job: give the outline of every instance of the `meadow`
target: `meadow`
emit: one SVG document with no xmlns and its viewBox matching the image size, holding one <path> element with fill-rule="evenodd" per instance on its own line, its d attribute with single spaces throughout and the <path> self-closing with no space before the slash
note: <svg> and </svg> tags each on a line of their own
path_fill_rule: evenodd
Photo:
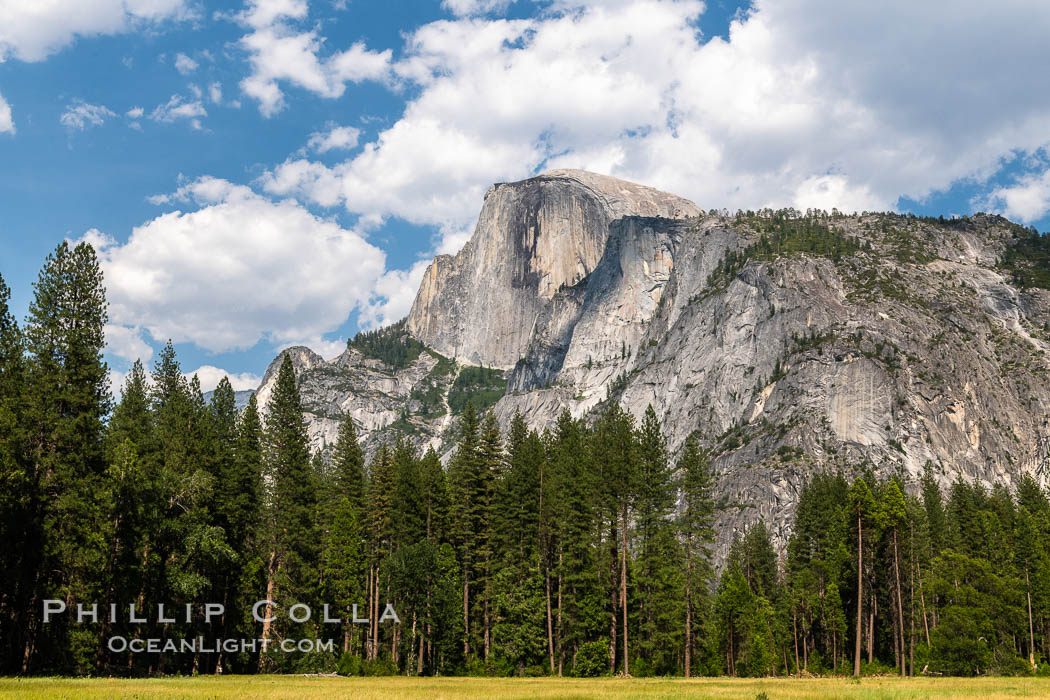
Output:
<svg viewBox="0 0 1050 700">
<path fill-rule="evenodd" d="M 479 700 L 544 699 L 584 700 L 612 697 L 628 700 L 676 700 L 680 698 L 763 700 L 897 699 L 978 698 L 985 700 L 1050 697 L 1050 678 L 873 678 L 749 679 L 714 678 L 692 679 L 560 679 L 556 678 L 506 679 L 446 677 L 426 678 L 358 678 L 260 675 L 256 676 L 218 676 L 154 679 L 0 678 L 0 698 L 54 699 L 129 698 L 184 698 L 197 699 L 231 697 L 321 699 L 347 697 L 357 700 L 413 699 L 428 700 L 475 699 Z"/>
</svg>

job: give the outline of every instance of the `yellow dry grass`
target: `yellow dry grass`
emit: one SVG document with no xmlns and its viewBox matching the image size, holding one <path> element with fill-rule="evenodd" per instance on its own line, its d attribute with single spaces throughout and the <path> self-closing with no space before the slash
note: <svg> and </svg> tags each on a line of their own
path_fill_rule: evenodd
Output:
<svg viewBox="0 0 1050 700">
<path fill-rule="evenodd" d="M 858 682 L 847 678 L 809 679 L 731 679 L 727 678 L 683 679 L 582 679 L 400 678 L 354 678 L 263 675 L 156 679 L 82 679 L 58 678 L 0 679 L 0 698 L 82 699 L 103 698 L 183 698 L 202 699 L 234 697 L 283 699 L 288 698 L 324 699 L 345 697 L 360 700 L 410 699 L 429 700 L 475 699 L 479 700 L 544 699 L 584 700 L 613 697 L 628 700 L 675 700 L 682 698 L 768 700 L 893 699 L 978 698 L 982 700 L 1002 700 L 1008 698 L 1050 698 L 1050 679 L 1016 678 L 947 679 L 943 678 L 865 678 Z"/>
</svg>

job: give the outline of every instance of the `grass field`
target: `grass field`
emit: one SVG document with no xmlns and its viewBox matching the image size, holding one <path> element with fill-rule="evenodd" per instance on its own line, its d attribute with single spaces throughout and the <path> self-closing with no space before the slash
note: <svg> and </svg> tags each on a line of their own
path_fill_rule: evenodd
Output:
<svg viewBox="0 0 1050 700">
<path fill-rule="evenodd" d="M 867 678 L 857 682 L 847 679 L 629 679 L 499 679 L 465 678 L 359 678 L 276 676 L 207 677 L 167 679 L 76 679 L 54 678 L 0 679 L 0 698 L 62 698 L 66 699 L 113 698 L 222 698 L 226 697 L 323 699 L 344 697 L 362 700 L 397 698 L 428 700 L 446 700 L 462 698 L 482 700 L 568 699 L 579 700 L 613 697 L 628 700 L 671 700 L 681 698 L 702 698 L 760 700 L 882 699 L 971 698 L 994 700 L 1009 698 L 1050 698 L 1050 679 L 1002 678 L 959 679 L 918 678 L 914 679 Z"/>
</svg>

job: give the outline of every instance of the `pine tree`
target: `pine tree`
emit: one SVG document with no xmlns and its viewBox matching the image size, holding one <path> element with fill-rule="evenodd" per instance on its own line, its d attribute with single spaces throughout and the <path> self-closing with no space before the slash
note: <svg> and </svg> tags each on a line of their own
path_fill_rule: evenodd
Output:
<svg viewBox="0 0 1050 700">
<path fill-rule="evenodd" d="M 654 410 L 650 404 L 647 408 L 638 433 L 638 491 L 635 500 L 635 540 L 638 548 L 634 570 L 639 595 L 638 616 L 639 637 L 635 645 L 639 657 L 646 660 L 654 672 L 661 674 L 674 672 L 681 636 L 681 622 L 680 618 L 682 577 L 679 563 L 681 556 L 672 518 L 675 508 L 675 487 L 664 438 Z"/>
<path fill-rule="evenodd" d="M 362 601 L 360 595 L 364 578 L 365 564 L 362 533 L 357 511 L 349 497 L 343 495 L 331 510 L 329 530 L 324 547 L 323 559 L 325 588 L 331 595 L 331 599 L 344 614 L 344 631 L 343 652 L 356 651 L 351 649 L 354 606 Z"/>
<path fill-rule="evenodd" d="M 282 362 L 267 410 L 264 430 L 265 468 L 270 480 L 268 545 L 269 551 L 267 600 L 280 600 L 283 609 L 287 610 L 294 604 L 311 602 L 315 593 L 318 556 L 315 516 L 317 483 L 314 479 L 300 397 L 291 360 L 286 353 Z M 271 631 L 264 622 L 263 637 L 268 638 Z M 288 617 L 278 618 L 285 624 L 291 625 Z"/>
<path fill-rule="evenodd" d="M 856 526 L 857 556 L 857 601 L 855 637 L 854 676 L 860 676 L 861 650 L 861 641 L 863 626 L 863 601 L 864 597 L 863 574 L 864 539 L 865 525 L 869 521 L 874 510 L 874 499 L 869 488 L 863 479 L 857 478 L 849 490 L 849 508 Z"/>
<path fill-rule="evenodd" d="M 610 614 L 605 610 L 599 579 L 598 537 L 600 528 L 598 492 L 601 484 L 595 462 L 588 458 L 586 431 L 580 422 L 573 419 L 566 410 L 558 418 L 549 449 L 550 478 L 545 480 L 544 528 L 550 541 L 549 572 L 557 578 L 553 585 L 545 585 L 548 591 L 548 631 L 550 656 L 555 657 L 558 673 L 562 675 L 566 661 L 574 662 L 584 645 L 595 639 Z M 605 644 L 607 649 L 611 639 L 606 638 Z"/>
<path fill-rule="evenodd" d="M 473 629 L 471 625 L 471 592 L 479 559 L 480 537 L 476 527 L 479 513 L 477 475 L 481 467 L 479 424 L 477 415 L 472 403 L 468 401 L 462 416 L 460 426 L 460 437 L 449 467 L 449 484 L 451 537 L 459 556 L 461 572 L 462 594 L 463 655 L 465 659 L 471 655 Z"/>
<path fill-rule="evenodd" d="M 610 598 L 610 669 L 615 668 L 617 626 L 622 622 L 621 632 L 623 672 L 629 675 L 628 592 L 628 562 L 629 556 L 628 531 L 638 488 L 638 448 L 632 416 L 615 403 L 609 406 L 597 420 L 592 437 L 592 456 L 598 466 L 601 481 L 605 487 L 604 509 L 609 529 L 608 548 L 611 557 Z"/>
<path fill-rule="evenodd" d="M 420 462 L 420 477 L 424 495 L 423 501 L 425 516 L 425 528 L 426 538 L 435 544 L 446 540 L 448 532 L 448 491 L 446 475 L 439 457 L 431 446 L 424 455 Z"/>
<path fill-rule="evenodd" d="M 493 583 L 494 611 L 493 636 L 497 657 L 506 660 L 521 674 L 526 668 L 543 660 L 550 661 L 545 609 L 547 581 L 538 552 L 540 543 L 541 476 L 545 457 L 543 443 L 535 431 L 529 431 L 522 416 L 516 412 L 511 422 L 508 440 L 506 475 L 497 481 L 492 524 L 492 530 L 495 536 L 494 559 L 497 563 Z"/>
<path fill-rule="evenodd" d="M 494 415 L 490 410 L 485 416 L 482 424 L 478 451 L 477 470 L 473 479 L 474 488 L 472 501 L 473 519 L 478 537 L 476 550 L 478 567 L 475 574 L 480 594 L 479 599 L 482 628 L 483 659 L 489 660 L 492 643 L 492 603 L 493 593 L 492 576 L 496 562 L 494 518 L 496 485 L 503 476 L 505 461 L 501 431 Z"/>
<path fill-rule="evenodd" d="M 367 584 L 368 588 L 369 616 L 371 623 L 369 631 L 367 657 L 371 660 L 378 659 L 380 643 L 380 602 L 381 590 L 389 590 L 389 582 L 382 579 L 382 564 L 393 552 L 394 527 L 396 516 L 391 507 L 394 495 L 396 474 L 393 453 L 384 441 L 371 461 L 367 497 L 368 504 L 367 527 L 369 571 Z"/>
<path fill-rule="evenodd" d="M 9 544 L 0 551 L 0 584 L 11 600 L 0 607 L 0 669 L 8 673 L 22 669 L 22 655 L 27 645 L 26 632 L 34 578 L 36 574 L 32 548 L 39 545 L 39 534 L 32 519 L 36 505 L 32 475 L 26 460 L 26 373 L 22 332 L 8 308 L 10 291 L 0 276 L 0 540 Z"/>
<path fill-rule="evenodd" d="M 355 516 L 359 524 L 363 519 L 365 505 L 365 462 L 352 417 L 348 414 L 344 414 L 332 453 L 331 466 L 335 496 L 337 500 L 346 497 L 356 512 Z"/>
<path fill-rule="evenodd" d="M 892 552 L 894 584 L 894 596 L 896 610 L 897 630 L 901 653 L 899 655 L 899 667 L 902 676 L 906 675 L 905 658 L 903 651 L 905 643 L 904 619 L 900 567 L 899 533 L 907 518 L 906 506 L 903 494 L 896 480 L 891 480 L 884 490 L 882 512 L 885 517 L 885 523 L 892 537 Z"/>
<path fill-rule="evenodd" d="M 494 505 L 492 529 L 496 540 L 494 546 L 497 558 L 505 563 L 519 563 L 533 562 L 539 542 L 539 528 L 541 489 L 541 475 L 544 457 L 544 449 L 542 441 L 534 431 L 529 431 L 524 419 L 519 412 L 515 412 L 510 425 L 507 450 L 507 472 L 504 478 L 498 482 Z"/>
<path fill-rule="evenodd" d="M 105 458 L 103 440 L 104 420 L 110 409 L 107 366 L 102 358 L 107 311 L 102 276 L 93 247 L 83 242 L 72 248 L 64 241 L 49 255 L 36 283 L 25 328 L 26 346 L 29 354 L 26 422 L 29 458 L 27 483 L 30 502 L 26 525 L 29 538 L 26 543 L 33 560 L 26 563 L 36 568 L 22 671 L 32 669 L 35 653 L 53 659 L 58 668 L 84 670 L 95 658 L 94 637 L 83 629 L 71 630 L 64 624 L 48 625 L 46 638 L 39 638 L 38 601 L 43 597 L 64 599 L 68 605 L 96 598 L 100 588 L 99 573 L 104 568 L 105 546 L 102 535 Z"/>
<path fill-rule="evenodd" d="M 227 532 L 227 539 L 237 558 L 229 580 L 230 601 L 224 623 L 227 638 L 232 638 L 236 632 L 247 637 L 257 637 L 256 625 L 249 610 L 266 586 L 266 577 L 269 551 L 265 550 L 266 534 L 263 530 L 264 491 L 263 478 L 263 430 L 256 397 L 253 393 L 237 419 L 233 456 L 230 471 L 220 485 Z M 258 659 L 246 654 L 226 659 L 226 663 L 239 673 L 258 668 Z"/>
<path fill-rule="evenodd" d="M 678 464 L 682 493 L 682 505 L 678 522 L 684 557 L 684 595 L 685 629 L 684 673 L 687 678 L 691 676 L 697 626 L 704 617 L 706 593 L 709 588 L 713 573 L 710 558 L 715 537 L 714 528 L 713 476 L 706 458 L 699 446 L 695 434 L 688 437 Z"/>
<path fill-rule="evenodd" d="M 239 547 L 244 543 L 236 541 L 234 533 L 241 525 L 233 520 L 238 516 L 231 501 L 238 496 L 229 490 L 228 484 L 236 478 L 237 414 L 235 394 L 228 377 L 223 377 L 213 392 L 207 411 L 206 430 L 211 453 L 209 461 L 210 471 L 215 478 L 211 504 L 213 511 L 209 520 L 213 526 L 222 529 L 222 541 L 229 547 L 229 556 L 217 570 L 208 573 L 212 580 L 215 599 L 221 600 L 229 613 L 223 617 L 223 630 L 226 634 L 231 628 L 235 613 L 231 608 L 241 583 L 242 566 L 247 552 Z M 224 666 L 223 653 L 215 659 L 217 671 L 222 672 Z"/>
<path fill-rule="evenodd" d="M 150 403 L 150 391 L 144 367 L 140 361 L 136 359 L 121 389 L 121 398 L 114 410 L 109 422 L 106 433 L 107 452 L 112 462 L 112 455 L 115 450 L 119 449 L 125 440 L 129 440 L 135 445 L 137 453 L 141 456 L 153 451 L 153 420 Z"/>
<path fill-rule="evenodd" d="M 210 436 L 213 452 L 210 461 L 217 483 L 214 501 L 216 510 L 215 521 L 228 533 L 232 530 L 231 509 L 228 500 L 231 494 L 222 486 L 229 481 L 235 472 L 237 429 L 237 412 L 235 394 L 228 377 L 223 377 L 214 391 L 208 409 Z"/>
<path fill-rule="evenodd" d="M 135 600 L 146 583 L 146 571 L 143 556 L 149 541 L 149 533 L 154 527 L 153 488 L 148 467 L 152 455 L 153 439 L 153 423 L 149 405 L 149 391 L 143 366 L 136 360 L 122 388 L 120 399 L 109 422 L 105 440 L 107 468 L 107 534 L 108 546 L 102 607 L 107 610 L 113 601 Z M 122 622 L 115 631 L 108 619 L 103 619 L 99 635 L 98 662 L 102 669 L 116 662 L 106 650 L 104 640 L 115 632 L 126 636 L 130 632 Z"/>
<path fill-rule="evenodd" d="M 424 500 L 425 496 L 419 469 L 419 463 L 415 449 L 401 436 L 395 444 L 393 455 L 394 489 L 391 504 L 391 511 L 397 514 L 392 523 L 392 531 L 395 548 L 417 542 L 426 538 L 426 516 Z"/>
<path fill-rule="evenodd" d="M 224 490 L 225 518 L 229 528 L 228 538 L 235 550 L 245 555 L 256 554 L 260 538 L 261 517 L 263 502 L 263 431 L 256 398 L 253 393 L 237 420 L 233 459 L 228 473 L 222 484 Z"/>
</svg>

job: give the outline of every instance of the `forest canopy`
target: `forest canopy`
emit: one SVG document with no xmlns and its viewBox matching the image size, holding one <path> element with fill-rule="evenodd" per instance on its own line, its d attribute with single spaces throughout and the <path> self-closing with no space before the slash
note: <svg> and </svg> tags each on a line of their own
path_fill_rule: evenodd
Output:
<svg viewBox="0 0 1050 700">
<path fill-rule="evenodd" d="M 931 463 L 919 480 L 876 477 L 873 465 L 858 464 L 848 473 L 814 473 L 803 485 L 788 537 L 775 537 L 758 519 L 718 556 L 714 491 L 719 475 L 695 434 L 674 455 L 652 407 L 639 420 L 612 401 L 584 421 L 563 413 L 552 426 L 529 427 L 519 414 L 505 426 L 465 396 L 446 460 L 401 438 L 364 454 L 354 422 L 345 416 L 335 446 L 324 456 L 310 450 L 294 369 L 286 356 L 267 406 L 237 408 L 231 384 L 224 379 L 206 402 L 196 377 L 185 378 L 170 342 L 149 369 L 136 362 L 114 403 L 103 358 L 106 305 L 102 274 L 90 245 L 61 243 L 44 262 L 24 324 L 8 311 L 9 291 L 0 278 L 0 536 L 7 545 L 0 552 L 0 673 L 107 675 L 337 671 L 347 674 L 635 675 L 934 674 L 964 675 L 1044 673 L 1050 666 L 1050 506 L 1044 487 L 1026 476 L 1012 489 L 944 478 Z M 131 654 L 109 649 L 107 638 L 157 637 L 337 640 L 330 652 L 230 651 Z M 124 616 L 78 625 L 70 614 L 43 624 L 44 600 L 77 604 L 201 606 L 221 602 L 228 614 L 208 624 L 203 616 L 133 625 Z M 400 331 L 359 335 L 350 344 L 394 367 L 423 347 Z M 268 598 L 285 610 L 296 604 L 334 610 L 338 622 L 253 619 L 252 604 Z M 464 368 L 456 382 L 485 404 L 504 379 L 493 370 Z M 388 604 L 401 622 L 383 619 Z M 825 231 L 802 232 L 821 242 Z"/>
</svg>

